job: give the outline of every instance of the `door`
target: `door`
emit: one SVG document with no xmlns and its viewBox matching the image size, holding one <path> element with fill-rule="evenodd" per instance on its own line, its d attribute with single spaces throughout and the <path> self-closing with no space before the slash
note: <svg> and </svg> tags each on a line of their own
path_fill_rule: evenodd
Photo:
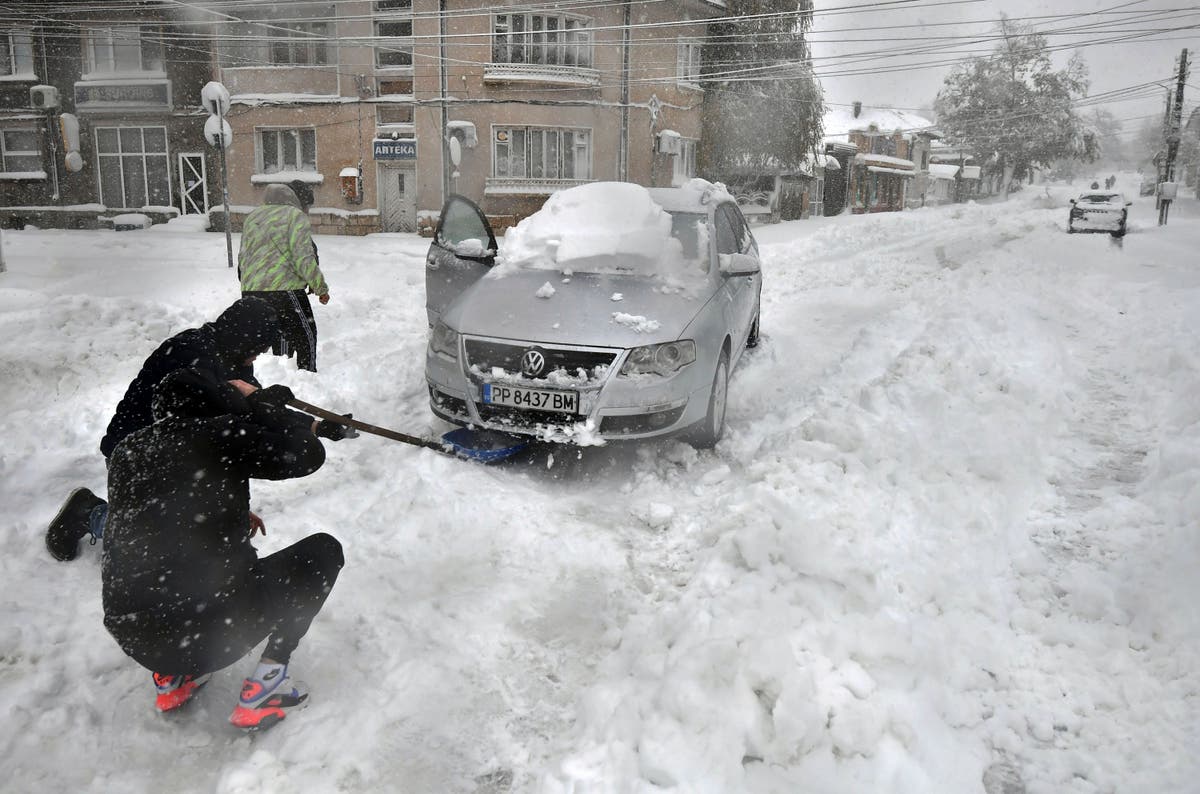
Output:
<svg viewBox="0 0 1200 794">
<path fill-rule="evenodd" d="M 736 345 L 744 342 L 749 332 L 757 307 L 761 274 L 749 275 L 730 275 L 725 277 L 725 288 L 729 294 L 728 326 Z M 757 257 L 757 246 L 741 213 L 734 204 L 726 203 L 716 208 L 714 219 L 718 254 L 745 254 Z"/>
<path fill-rule="evenodd" d="M 377 173 L 379 188 L 381 219 L 382 230 L 386 232 L 413 232 L 417 231 L 416 214 L 416 198 L 415 169 L 407 167 L 380 166 Z"/>
<path fill-rule="evenodd" d="M 490 225 L 481 211 L 474 203 L 460 196 L 452 195 L 443 207 L 426 260 L 426 306 L 429 325 L 434 326 L 451 302 L 486 273 L 494 263 L 497 245 Z"/>
<path fill-rule="evenodd" d="M 207 192 L 206 161 L 202 153 L 181 153 L 178 157 L 179 192 L 181 211 L 184 215 L 207 214 L 209 207 Z"/>
</svg>

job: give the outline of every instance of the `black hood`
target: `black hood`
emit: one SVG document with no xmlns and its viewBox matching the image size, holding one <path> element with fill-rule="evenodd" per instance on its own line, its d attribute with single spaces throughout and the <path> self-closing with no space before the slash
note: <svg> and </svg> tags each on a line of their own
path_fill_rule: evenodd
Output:
<svg viewBox="0 0 1200 794">
<path fill-rule="evenodd" d="M 227 366 L 235 367 L 243 364 L 246 360 L 267 350 L 279 337 L 281 332 L 277 314 L 271 306 L 260 298 L 244 297 L 235 302 L 211 324 L 215 333 L 219 356 Z"/>
<path fill-rule="evenodd" d="M 181 369 L 168 374 L 155 386 L 152 401 L 152 414 L 156 421 L 171 417 L 205 418 L 249 411 L 249 407 L 244 397 L 229 383 L 218 380 L 204 371 L 193 369 Z"/>
</svg>

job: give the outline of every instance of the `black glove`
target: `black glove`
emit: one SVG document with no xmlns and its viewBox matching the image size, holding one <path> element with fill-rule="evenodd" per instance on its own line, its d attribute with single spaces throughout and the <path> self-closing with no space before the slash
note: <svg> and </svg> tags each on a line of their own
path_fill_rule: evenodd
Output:
<svg viewBox="0 0 1200 794">
<path fill-rule="evenodd" d="M 321 420 L 318 424 L 314 435 L 333 441 L 339 441 L 343 439 L 354 438 L 359 436 L 358 430 L 350 426 L 341 424 L 330 420 Z M 344 415 L 348 419 L 353 418 L 352 412 Z"/>
<path fill-rule="evenodd" d="M 248 397 L 248 401 L 253 405 L 263 404 L 281 408 L 286 407 L 287 403 L 294 399 L 294 394 L 286 385 L 276 384 L 265 388 L 257 390 Z"/>
</svg>

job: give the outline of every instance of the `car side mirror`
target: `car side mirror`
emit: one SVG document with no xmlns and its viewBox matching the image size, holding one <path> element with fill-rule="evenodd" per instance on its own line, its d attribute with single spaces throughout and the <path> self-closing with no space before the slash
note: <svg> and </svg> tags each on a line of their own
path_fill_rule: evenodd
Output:
<svg viewBox="0 0 1200 794">
<path fill-rule="evenodd" d="M 723 275 L 731 277 L 755 275 L 761 271 L 759 260 L 753 256 L 741 253 L 719 254 L 718 259 L 719 270 Z"/>
<path fill-rule="evenodd" d="M 1073 205 L 1076 204 L 1076 199 L 1072 198 L 1070 200 L 1069 198 L 1069 203 Z"/>
</svg>

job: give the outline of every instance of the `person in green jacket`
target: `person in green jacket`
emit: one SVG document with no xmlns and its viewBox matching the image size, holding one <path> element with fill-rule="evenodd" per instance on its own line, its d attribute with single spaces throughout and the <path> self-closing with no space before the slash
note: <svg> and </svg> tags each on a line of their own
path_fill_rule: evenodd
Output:
<svg viewBox="0 0 1200 794">
<path fill-rule="evenodd" d="M 298 180 L 290 184 L 272 184 L 267 187 L 263 205 L 250 212 L 244 220 L 239 255 L 238 273 L 243 296 L 263 299 L 275 309 L 280 321 L 281 335 L 272 345 L 272 354 L 288 357 L 295 353 L 298 368 L 316 372 L 317 329 L 308 293 L 316 294 L 322 306 L 330 301 L 329 287 L 321 271 L 307 211 L 312 202 L 312 191 L 308 185 Z"/>
</svg>

